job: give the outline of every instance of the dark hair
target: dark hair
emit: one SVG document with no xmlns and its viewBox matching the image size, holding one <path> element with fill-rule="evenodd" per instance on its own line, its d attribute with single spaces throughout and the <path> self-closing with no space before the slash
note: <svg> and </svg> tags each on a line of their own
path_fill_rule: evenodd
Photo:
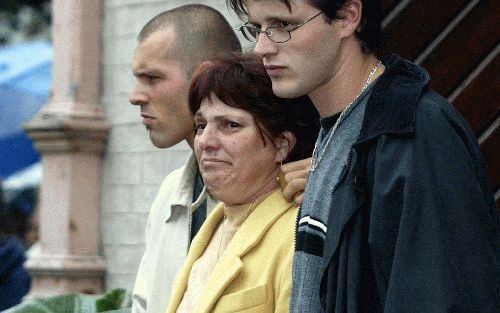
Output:
<svg viewBox="0 0 500 313">
<path fill-rule="evenodd" d="M 203 99 L 210 99 L 213 95 L 229 106 L 245 110 L 251 114 L 255 120 L 264 142 L 264 135 L 273 142 L 285 131 L 290 131 L 298 141 L 284 162 L 288 162 L 303 159 L 311 156 L 314 145 L 319 129 L 319 115 L 309 98 L 306 96 L 290 99 L 279 98 L 273 94 L 271 81 L 267 74 L 260 58 L 252 54 L 231 54 L 224 57 L 216 58 L 202 64 L 197 70 L 192 81 L 189 93 L 189 106 L 193 114 L 197 112 Z"/>
<path fill-rule="evenodd" d="M 189 79 L 196 68 L 202 61 L 219 55 L 229 51 L 241 51 L 241 45 L 234 31 L 222 14 L 213 8 L 205 5 L 195 4 L 190 4 L 177 7 L 159 14 L 154 17 L 143 27 L 138 36 L 138 41 L 141 42 L 157 31 L 162 31 L 170 28 L 174 29 L 175 36 L 174 45 L 170 48 L 165 47 L 165 51 L 173 54 L 184 68 Z"/>
<path fill-rule="evenodd" d="M 380 16 L 380 0 L 361 0 L 362 4 L 362 14 L 358 32 L 356 31 L 357 36 L 361 42 L 362 47 L 365 52 L 375 52 L 378 48 L 382 40 L 382 34 Z M 324 12 L 324 15 L 330 20 L 343 18 L 340 12 L 344 6 L 349 0 L 309 0 L 308 2 L 311 6 L 315 7 Z M 246 0 L 226 0 L 227 5 L 235 11 L 240 18 L 246 17 L 248 13 L 246 6 Z M 275 0 L 282 2 L 291 10 L 290 0 Z"/>
</svg>

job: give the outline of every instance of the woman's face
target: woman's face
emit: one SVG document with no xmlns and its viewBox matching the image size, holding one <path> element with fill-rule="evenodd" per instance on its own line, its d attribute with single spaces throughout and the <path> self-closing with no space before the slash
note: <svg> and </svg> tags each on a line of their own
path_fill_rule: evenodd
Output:
<svg viewBox="0 0 500 313">
<path fill-rule="evenodd" d="M 196 135 L 194 141 L 194 149 L 205 185 L 213 196 L 227 205 L 233 205 L 253 202 L 260 196 L 277 187 L 276 177 L 279 169 L 279 162 L 284 159 L 283 155 L 274 144 L 266 138 L 266 145 L 263 141 L 257 125 L 252 115 L 248 112 L 238 108 L 228 106 L 213 95 L 210 99 L 204 99 L 194 117 Z"/>
</svg>

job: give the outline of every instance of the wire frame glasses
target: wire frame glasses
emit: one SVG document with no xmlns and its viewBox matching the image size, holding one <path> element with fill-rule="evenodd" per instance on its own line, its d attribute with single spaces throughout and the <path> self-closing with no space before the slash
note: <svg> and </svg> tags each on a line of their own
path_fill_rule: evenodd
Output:
<svg viewBox="0 0 500 313">
<path fill-rule="evenodd" d="M 289 41 L 291 38 L 291 32 L 295 30 L 304 25 L 315 18 L 324 12 L 322 10 L 313 16 L 307 19 L 303 23 L 296 25 L 291 25 L 283 26 L 279 25 L 275 26 L 270 26 L 263 30 L 259 28 L 252 25 L 247 25 L 248 21 L 245 25 L 239 27 L 238 29 L 242 34 L 244 38 L 251 42 L 257 42 L 260 33 L 265 33 L 268 38 L 272 41 L 278 43 L 283 43 Z"/>
</svg>

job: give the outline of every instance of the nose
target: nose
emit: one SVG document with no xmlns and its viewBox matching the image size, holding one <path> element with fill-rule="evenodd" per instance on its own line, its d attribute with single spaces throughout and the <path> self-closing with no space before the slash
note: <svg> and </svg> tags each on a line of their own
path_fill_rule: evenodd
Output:
<svg viewBox="0 0 500 313">
<path fill-rule="evenodd" d="M 261 57 L 264 57 L 271 54 L 276 54 L 278 48 L 276 43 L 274 42 L 269 38 L 268 37 L 266 33 L 263 32 L 258 35 L 257 41 L 253 50 L 253 52 Z"/>
<path fill-rule="evenodd" d="M 203 130 L 201 133 L 197 133 L 194 140 L 195 144 L 195 150 L 204 151 L 211 151 L 219 149 L 220 143 L 217 130 L 212 127 L 207 125 Z"/>
<path fill-rule="evenodd" d="M 139 85 L 140 84 L 136 84 L 133 90 L 129 96 L 129 102 L 133 105 L 143 105 L 148 103 L 149 99 L 146 93 L 144 93 L 144 92 Z"/>
</svg>

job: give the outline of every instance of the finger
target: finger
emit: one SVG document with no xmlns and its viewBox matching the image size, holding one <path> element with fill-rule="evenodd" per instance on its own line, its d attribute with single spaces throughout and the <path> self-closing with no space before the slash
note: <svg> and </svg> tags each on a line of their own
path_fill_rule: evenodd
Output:
<svg viewBox="0 0 500 313">
<path fill-rule="evenodd" d="M 305 194 L 304 192 L 301 192 L 297 193 L 294 197 L 294 201 L 297 205 L 301 205 L 304 199 L 304 194 Z"/>
<path fill-rule="evenodd" d="M 285 187 L 282 187 L 282 191 L 285 198 L 286 199 L 290 201 L 294 199 L 293 198 L 297 193 L 304 192 L 306 184 L 307 184 L 307 179 L 303 178 L 297 178 L 292 181 L 288 182 Z"/>
<path fill-rule="evenodd" d="M 310 169 L 302 169 L 291 172 L 281 172 L 283 173 L 282 178 L 286 181 L 284 182 L 288 183 L 296 179 L 307 179 L 310 171 L 308 170 Z"/>
<path fill-rule="evenodd" d="M 283 172 L 288 173 L 286 172 L 291 172 L 299 170 L 307 169 L 308 172 L 309 170 L 312 158 L 308 158 L 302 160 L 291 162 L 284 164 L 283 164 L 281 168 Z"/>
</svg>

